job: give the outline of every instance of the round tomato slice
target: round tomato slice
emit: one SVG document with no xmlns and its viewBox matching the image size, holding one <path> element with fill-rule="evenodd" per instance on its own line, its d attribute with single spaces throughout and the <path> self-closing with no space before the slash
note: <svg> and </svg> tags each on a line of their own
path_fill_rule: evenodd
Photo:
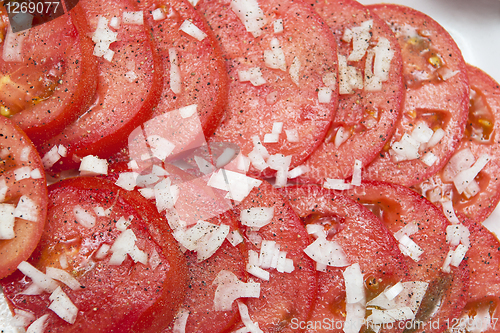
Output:
<svg viewBox="0 0 500 333">
<path fill-rule="evenodd" d="M 451 225 L 441 210 L 417 193 L 403 186 L 382 182 L 362 182 L 361 188 L 351 195 L 353 199 L 366 206 L 377 214 L 389 230 L 399 241 L 398 246 L 405 254 L 404 260 L 409 269 L 409 274 L 412 281 L 420 281 L 428 283 L 427 289 L 415 318 L 415 332 L 443 332 L 457 316 L 464 307 L 468 290 L 469 268 L 464 261 L 457 267 L 451 267 L 451 272 L 444 272 L 443 268 L 445 260 L 452 246 L 447 243 L 447 227 Z"/>
<path fill-rule="evenodd" d="M 93 44 L 89 35 L 90 31 L 82 6 L 76 6 L 69 14 L 16 34 L 11 32 L 11 27 L 0 24 L 0 35 L 4 34 L 3 44 L 4 55 L 0 60 L 0 113 L 13 119 L 28 135 L 37 146 L 61 131 L 80 116 L 92 102 L 97 84 L 97 61 L 93 55 Z M 8 48 L 12 52 L 5 52 Z"/>
<path fill-rule="evenodd" d="M 314 224 L 322 227 L 327 236 L 327 240 L 336 242 L 343 251 L 349 264 L 359 263 L 364 280 L 366 300 L 370 301 L 387 288 L 399 282 L 409 281 L 408 276 L 408 268 L 394 238 L 377 217 L 365 208 L 348 198 L 326 189 L 313 185 L 304 185 L 286 187 L 281 190 L 289 199 L 291 205 L 305 225 Z M 345 267 L 339 267 L 327 266 L 324 270 L 318 273 L 318 280 L 319 290 L 311 316 L 307 321 L 312 323 L 322 322 L 323 326 L 316 327 L 312 325 L 307 332 L 343 332 L 344 323 L 346 319 L 346 296 L 345 281 L 342 273 Z M 382 332 L 400 332 L 399 324 L 393 324 L 393 329 L 386 327 Z"/>
<path fill-rule="evenodd" d="M 339 69 L 341 89 L 339 99 L 339 106 L 327 135 L 321 144 L 311 155 L 305 164 L 311 169 L 301 177 L 311 182 L 322 183 L 325 178 L 344 179 L 352 176 L 355 160 L 359 160 L 365 166 L 372 161 L 390 139 L 401 116 L 405 90 L 403 82 L 401 50 L 398 42 L 386 23 L 364 6 L 355 1 L 346 0 L 324 1 L 309 0 L 305 1 L 312 6 L 330 28 L 338 44 L 339 54 L 346 61 Z M 361 32 L 348 43 L 344 37 L 350 31 L 360 31 L 371 22 L 371 27 L 365 28 L 370 37 L 365 42 L 370 44 L 365 53 L 354 52 L 354 45 L 359 44 L 357 39 L 362 37 Z M 355 70 L 361 78 L 361 87 L 351 87 L 345 78 L 348 70 Z M 380 70 L 373 62 L 388 61 L 387 74 Z M 371 86 L 376 80 L 378 85 Z"/>
<path fill-rule="evenodd" d="M 497 175 L 500 169 L 500 144 L 498 138 L 500 127 L 500 88 L 497 82 L 481 70 L 468 64 L 467 68 L 471 89 L 468 120 L 465 133 L 455 153 L 442 170 L 427 180 L 414 186 L 416 190 L 424 195 L 431 201 L 438 205 L 442 202 L 451 200 L 455 210 L 478 222 L 484 221 L 494 210 L 500 199 L 500 179 Z M 483 155 L 487 155 L 490 159 L 467 187 L 459 193 L 453 179 L 462 171 L 468 168 Z"/>
<path fill-rule="evenodd" d="M 124 14 L 133 15 L 137 10 L 131 1 L 105 2 L 90 0 L 83 0 L 78 3 L 83 7 L 91 28 L 94 41 L 105 40 L 95 45 L 100 50 L 108 46 L 104 56 L 99 58 L 98 71 L 98 85 L 93 105 L 79 118 L 39 148 L 40 152 L 44 156 L 53 149 L 57 152 L 58 147 L 62 146 L 67 149 L 64 156 L 48 159 L 45 168 L 54 171 L 76 168 L 79 164 L 82 157 L 89 155 L 96 155 L 102 158 L 110 156 L 124 146 L 130 133 L 138 126 L 148 119 L 161 94 L 163 75 L 161 60 L 151 41 L 150 30 L 146 20 L 141 24 L 129 23 L 122 19 Z M 117 26 L 112 21 L 113 17 L 120 18 L 118 29 L 109 25 Z M 106 44 L 106 38 L 117 41 Z"/>
<path fill-rule="evenodd" d="M 293 332 L 295 321 L 302 322 L 308 318 L 313 305 L 317 289 L 316 273 L 311 259 L 304 253 L 304 249 L 309 245 L 309 238 L 304 227 L 286 199 L 281 196 L 269 183 L 262 181 L 259 187 L 254 188 L 250 193 L 234 210 L 241 222 L 241 212 L 253 209 L 268 208 L 273 208 L 273 214 L 270 222 L 256 231 L 245 225 L 240 226 L 245 238 L 246 252 L 245 256 L 249 258 L 250 249 L 259 254 L 263 242 L 268 241 L 274 242 L 274 250 L 279 246 L 279 251 L 286 251 L 286 258 L 293 260 L 293 269 L 292 273 L 280 272 L 275 268 L 266 269 L 270 276 L 267 281 L 257 277 L 251 276 L 252 281 L 260 283 L 260 298 L 246 298 L 249 315 L 252 321 L 258 324 L 259 328 L 265 332 Z M 241 328 L 241 323 L 233 327 L 236 329 Z"/>
<path fill-rule="evenodd" d="M 189 313 L 185 328 L 185 332 L 196 332 L 215 333 L 228 331 L 240 319 L 236 301 L 232 305 L 232 309 L 228 311 L 218 311 L 214 310 L 214 301 L 217 285 L 213 283 L 220 271 L 225 270 L 233 273 L 240 280 L 246 279 L 245 266 L 245 260 L 242 253 L 239 248 L 232 245 L 226 239 L 219 249 L 209 258 L 201 262 L 198 261 L 195 253 L 191 252 L 186 253 L 189 275 L 189 286 L 184 304 L 181 308 Z M 233 229 L 237 228 L 237 224 L 233 215 L 229 212 L 209 221 L 213 223 L 229 225 Z M 174 325 L 167 332 L 177 332 Z"/>
<path fill-rule="evenodd" d="M 469 87 L 466 66 L 460 51 L 450 35 L 433 19 L 416 10 L 401 5 L 369 5 L 369 9 L 388 23 L 394 32 L 402 50 L 404 80 L 407 89 L 403 109 L 403 115 L 392 138 L 372 163 L 366 168 L 365 177 L 367 179 L 392 182 L 406 186 L 417 184 L 433 175 L 443 167 L 457 147 L 464 133 L 468 111 Z"/>
<path fill-rule="evenodd" d="M 309 8 L 301 2 L 267 0 L 258 2 L 257 8 L 248 9 L 252 14 L 247 13 L 235 2 L 227 0 L 221 2 L 207 1 L 200 1 L 196 7 L 207 19 L 221 44 L 229 77 L 229 96 L 223 120 L 211 140 L 215 142 L 231 142 L 237 144 L 245 156 L 253 152 L 253 173 L 271 173 L 265 161 L 268 157 L 258 142 L 262 142 L 270 155 L 281 154 L 291 157 L 290 168 L 300 165 L 320 143 L 324 137 L 337 108 L 338 97 L 337 72 L 337 56 L 336 45 L 332 35 L 321 19 Z M 253 17 L 247 23 L 245 14 Z M 255 150 L 255 145 L 261 148 Z"/>
<path fill-rule="evenodd" d="M 497 238 L 480 223 L 468 218 L 463 213 L 458 213 L 457 216 L 462 223 L 467 226 L 470 232 L 470 247 L 467 253 L 467 263 L 471 269 L 470 276 L 470 283 L 468 301 L 463 311 L 461 316 L 456 316 L 457 320 L 453 322 L 453 327 L 457 331 L 462 328 L 462 332 L 478 332 L 491 333 L 498 332 L 500 311 L 500 276 L 499 272 L 500 262 L 500 243 Z"/>
<path fill-rule="evenodd" d="M 47 194 L 46 181 L 41 160 L 35 148 L 27 136 L 10 120 L 0 115 L 0 209 L 1 213 L 0 222 L 1 227 L 0 248 L 0 279 L 15 271 L 20 262 L 26 260 L 34 250 L 41 236 L 45 224 L 47 209 Z"/>
<path fill-rule="evenodd" d="M 187 281 L 187 271 L 186 262 L 173 237 L 166 221 L 151 204 L 136 192 L 128 192 L 102 179 L 81 177 L 62 181 L 49 187 L 49 206 L 47 224 L 40 243 L 28 262 L 44 274 L 51 269 L 60 269 L 76 280 L 80 287 L 72 289 L 62 282 L 59 286 L 77 310 L 72 322 L 61 318 L 48 308 L 54 301 L 53 293 L 43 292 L 26 294 L 25 289 L 34 283 L 18 270 L 1 283 L 5 294 L 13 309 L 20 309 L 33 313 L 37 319 L 48 313 L 46 322 L 47 332 L 81 332 L 87 330 L 94 332 L 159 332 L 170 324 L 184 298 Z"/>
</svg>

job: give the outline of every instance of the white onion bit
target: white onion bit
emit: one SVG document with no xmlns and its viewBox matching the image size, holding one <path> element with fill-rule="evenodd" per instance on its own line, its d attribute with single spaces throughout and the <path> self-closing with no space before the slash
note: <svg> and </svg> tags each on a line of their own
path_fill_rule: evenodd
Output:
<svg viewBox="0 0 500 333">
<path fill-rule="evenodd" d="M 181 25 L 179 29 L 199 41 L 201 41 L 207 37 L 207 34 L 205 33 L 189 20 L 185 20 Z"/>
<path fill-rule="evenodd" d="M 214 309 L 217 311 L 227 311 L 231 310 L 233 301 L 241 297 L 245 297 L 260 298 L 260 283 L 252 283 L 254 282 L 245 283 L 239 280 L 235 274 L 226 270 L 221 270 L 212 283 L 217 285 L 214 298 Z"/>
<path fill-rule="evenodd" d="M 60 287 L 56 287 L 58 288 L 50 295 L 49 300 L 52 301 L 48 308 L 57 314 L 61 318 L 72 325 L 75 321 L 78 313 L 78 309 L 73 303 L 67 295 Z"/>
</svg>

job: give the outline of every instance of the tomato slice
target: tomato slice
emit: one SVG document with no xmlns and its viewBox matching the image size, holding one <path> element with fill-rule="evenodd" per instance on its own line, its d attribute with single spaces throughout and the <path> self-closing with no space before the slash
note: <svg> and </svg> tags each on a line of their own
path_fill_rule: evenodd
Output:
<svg viewBox="0 0 500 333">
<path fill-rule="evenodd" d="M 14 309 L 21 309 L 31 312 L 38 318 L 49 313 L 46 323 L 48 332 L 80 332 L 86 330 L 97 332 L 119 331 L 124 332 L 157 332 L 169 325 L 183 300 L 187 283 L 187 271 L 186 262 L 173 237 L 166 221 L 148 201 L 135 192 L 128 192 L 102 179 L 82 177 L 64 180 L 49 187 L 49 210 L 47 222 L 41 241 L 29 262 L 43 273 L 49 267 L 64 269 L 84 287 L 73 290 L 65 285 L 60 286 L 78 310 L 75 322 L 71 325 L 46 308 L 51 304 L 49 292 L 36 295 L 23 295 L 22 291 L 31 283 L 19 270 L 1 282 L 5 294 Z M 104 244 L 113 246 L 118 237 L 126 232 L 131 232 L 136 236 L 135 246 L 146 255 L 146 261 L 134 262 L 128 254 L 120 265 L 111 264 L 113 250 L 102 258 L 96 254 Z M 84 211 L 95 219 L 94 225 L 84 223 L 78 219 L 78 209 Z M 119 230 L 117 222 L 124 218 L 129 222 L 125 223 L 126 231 Z M 108 215 L 94 213 L 97 207 L 109 211 Z"/>
<path fill-rule="evenodd" d="M 456 149 L 464 133 L 468 111 L 469 87 L 465 62 L 458 47 L 449 34 L 435 21 L 419 11 L 401 5 L 369 5 L 369 9 L 388 23 L 394 32 L 402 50 L 403 66 L 403 73 L 407 89 L 403 109 L 403 115 L 394 135 L 377 157 L 366 169 L 365 178 L 390 182 L 408 186 L 416 184 L 430 177 L 441 169 Z M 420 137 L 424 144 L 406 137 L 412 135 L 421 122 L 434 132 L 445 134 L 438 142 L 429 147 L 425 137 Z M 440 138 L 436 135 L 436 141 Z"/>
<path fill-rule="evenodd" d="M 415 192 L 403 186 L 382 182 L 368 181 L 362 183 L 360 190 L 350 194 L 353 199 L 373 210 L 380 218 L 393 235 L 401 231 L 403 227 L 412 226 L 417 227 L 415 232 L 410 232 L 406 235 L 423 250 L 417 261 L 406 255 L 404 260 L 409 269 L 409 274 L 412 281 L 422 281 L 430 283 L 414 320 L 424 323 L 414 332 L 442 332 L 460 312 L 466 302 L 466 296 L 468 291 L 469 267 L 464 261 L 457 267 L 452 269 L 450 273 L 444 273 L 441 269 L 450 248 L 446 241 L 446 227 L 450 225 L 443 212 L 427 200 Z"/>
<path fill-rule="evenodd" d="M 317 146 L 325 135 L 337 108 L 338 90 L 336 83 L 332 84 L 330 93 L 331 101 L 319 102 L 318 90 L 326 87 L 322 77 L 327 74 L 335 79 L 337 74 L 337 65 L 336 46 L 332 35 L 319 17 L 301 2 L 259 1 L 259 5 L 267 22 L 259 36 L 255 37 L 247 30 L 242 22 L 231 8 L 231 1 L 200 1 L 196 9 L 205 16 L 220 42 L 225 59 L 229 77 L 229 97 L 222 123 L 210 140 L 217 142 L 231 142 L 237 144 L 245 156 L 254 150 L 253 136 L 258 136 L 270 154 L 292 155 L 291 167 L 300 165 Z M 265 143 L 265 134 L 272 134 L 274 122 L 283 123 L 282 132 L 274 143 Z M 274 33 L 274 21 L 283 22 L 283 32 Z M 253 173 L 260 173 L 263 169 L 265 174 L 273 171 L 262 165 L 253 169 Z M 239 80 L 239 75 L 251 75 L 253 83 Z M 296 132 L 290 140 L 287 139 L 286 131 Z M 268 56 L 268 66 L 264 60 L 264 51 Z M 284 62 L 271 60 L 282 57 Z M 290 68 L 295 78 L 289 75 Z M 271 41 L 275 46 L 272 52 Z M 259 68 L 262 77 L 257 73 Z"/>
<path fill-rule="evenodd" d="M 204 134 L 208 137 L 213 134 L 221 119 L 227 99 L 227 75 L 219 44 L 205 19 L 189 4 L 182 0 L 167 1 L 161 0 L 143 0 L 138 2 L 138 6 L 146 12 L 159 11 L 166 17 L 157 21 L 148 15 L 154 39 L 160 55 L 163 60 L 164 74 L 171 79 L 165 79 L 161 98 L 153 113 L 153 117 L 178 108 L 190 105 L 194 103 L 198 106 L 197 110 Z M 181 86 L 178 90 L 171 82 L 172 75 L 171 62 L 173 61 L 169 55 L 170 50 L 175 48 L 177 55 L 177 64 L 180 70 Z M 188 21 L 206 35 L 201 41 L 180 29 L 183 23 L 187 25 Z M 173 132 L 177 128 L 173 127 Z"/>
<path fill-rule="evenodd" d="M 13 238 L 5 239 L 0 239 L 0 279 L 15 271 L 20 262 L 26 260 L 34 250 L 42 234 L 45 223 L 47 211 L 47 196 L 46 181 L 41 160 L 35 148 L 25 133 L 10 120 L 0 115 L 0 205 L 3 211 L 6 206 L 17 207 L 23 201 L 32 203 L 32 207 L 27 209 L 33 210 L 31 216 L 25 218 L 15 217 Z M 6 220 L 8 216 L 3 214 L 2 220 Z"/>
<path fill-rule="evenodd" d="M 9 116 L 25 131 L 35 144 L 39 145 L 61 131 L 80 116 L 92 102 L 97 84 L 97 61 L 93 55 L 93 45 L 89 35 L 90 31 L 82 6 L 76 6 L 69 14 L 32 28 L 21 33 L 19 50 L 10 57 L 0 57 L 0 111 L 2 115 Z M 14 42 L 15 35 L 10 30 L 10 25 L 2 28 L 0 23 L 0 35 L 6 33 L 6 37 L 1 44 L 4 48 L 12 47 L 9 43 Z"/>
<path fill-rule="evenodd" d="M 107 27 L 113 32 L 117 32 L 117 41 L 110 44 L 109 49 L 115 53 L 110 61 L 99 57 L 99 65 L 98 86 L 93 105 L 76 121 L 65 128 L 63 132 L 53 137 L 39 148 L 43 156 L 52 149 L 61 145 L 67 148 L 67 154 L 51 166 L 47 166 L 53 171 L 68 169 L 77 167 L 81 158 L 89 154 L 98 156 L 102 158 L 110 156 L 124 146 L 131 131 L 149 118 L 152 110 L 159 100 L 161 92 L 163 72 L 159 56 L 151 41 L 150 30 L 146 19 L 142 25 L 128 24 L 122 21 L 123 13 L 137 11 L 136 7 L 127 0 L 116 2 L 105 2 L 89 0 L 79 2 L 84 9 L 92 31 L 96 32 L 99 16 L 105 17 L 110 22 L 113 17 L 120 18 L 120 25 L 118 29 Z"/>
<path fill-rule="evenodd" d="M 369 31 L 371 35 L 368 51 L 359 61 L 347 61 L 348 66 L 353 66 L 363 77 L 365 88 L 353 88 L 345 92 L 341 91 L 339 98 L 339 106 L 331 126 L 325 139 L 307 160 L 306 164 L 311 170 L 303 175 L 304 180 L 316 183 L 323 183 L 325 178 L 344 179 L 352 175 L 355 160 L 360 160 L 364 167 L 375 158 L 392 136 L 395 130 L 395 125 L 401 118 L 405 89 L 403 82 L 401 50 L 398 42 L 387 24 L 376 15 L 372 14 L 369 9 L 357 2 L 348 0 L 324 1 L 308 0 L 307 3 L 311 5 L 330 28 L 337 42 L 340 55 L 348 59 L 353 52 L 353 42 L 347 42 L 343 40 L 344 32 L 358 29 L 364 23 L 372 20 L 372 27 Z M 380 77 L 381 83 L 380 90 L 371 91 L 365 75 L 369 75 L 365 68 L 373 58 L 369 54 L 384 46 L 387 41 L 393 54 L 389 62 L 390 66 L 386 77 Z M 375 55 L 379 60 L 383 59 L 384 55 Z M 374 69 L 372 64 L 369 70 L 373 73 Z"/>
<path fill-rule="evenodd" d="M 466 130 L 455 155 L 464 153 L 468 149 L 476 161 L 482 154 L 489 154 L 490 160 L 476 177 L 473 183 L 478 187 L 469 191 L 469 187 L 460 195 L 453 183 L 453 177 L 459 172 L 453 170 L 452 162 L 459 163 L 453 156 L 443 169 L 432 177 L 419 184 L 415 185 L 415 189 L 437 205 L 442 201 L 452 200 L 455 210 L 478 222 L 484 221 L 494 210 L 500 199 L 500 180 L 497 176 L 500 165 L 500 146 L 497 138 L 500 127 L 500 89 L 498 83 L 480 69 L 467 65 L 468 74 L 471 87 L 471 94 L 468 119 Z"/>
<path fill-rule="evenodd" d="M 470 234 L 470 244 L 471 246 L 467 252 L 467 263 L 471 268 L 469 294 L 468 301 L 461 315 L 453 322 L 454 326 L 457 330 L 461 327 L 469 325 L 468 330 L 462 330 L 465 332 L 481 331 L 487 333 L 493 333 L 498 331 L 498 320 L 500 313 L 500 278 L 498 271 L 500 264 L 500 243 L 497 238 L 478 222 L 467 218 L 463 213 L 458 213 L 457 216 L 461 222 L 469 228 Z"/>
<path fill-rule="evenodd" d="M 187 321 L 185 329 L 186 332 L 204 332 L 208 333 L 225 332 L 229 332 L 231 327 L 238 322 L 240 317 L 236 302 L 234 302 L 230 311 L 214 311 L 214 299 L 217 286 L 213 282 L 221 270 L 229 271 L 235 274 L 239 280 L 244 281 L 246 277 L 245 266 L 245 260 L 240 249 L 230 244 L 226 239 L 219 249 L 209 258 L 201 262 L 197 262 L 197 257 L 195 253 L 191 252 L 186 252 L 189 274 L 189 286 L 186 297 L 186 300 L 182 308 L 190 312 Z M 237 229 L 237 223 L 233 215 L 229 212 L 209 221 L 212 223 L 229 225 L 233 229 Z M 173 332 L 173 326 L 171 328 L 165 332 Z"/>
<path fill-rule="evenodd" d="M 258 324 L 260 329 L 266 332 L 283 331 L 293 331 L 293 321 L 304 321 L 308 318 L 313 305 L 317 289 L 316 273 L 312 261 L 303 251 L 309 244 L 309 238 L 300 220 L 286 200 L 268 183 L 263 181 L 260 186 L 253 189 L 250 193 L 234 210 L 235 214 L 240 217 L 241 211 L 257 207 L 274 207 L 274 214 L 270 223 L 262 227 L 256 232 L 251 232 L 247 226 L 239 226 L 245 238 L 246 254 L 247 259 L 249 249 L 260 253 L 260 246 L 255 243 L 259 236 L 262 240 L 275 241 L 280 247 L 280 251 L 286 251 L 286 257 L 293 260 L 294 270 L 290 273 L 281 273 L 274 269 L 269 269 L 270 276 L 268 281 L 253 277 L 249 277 L 255 282 L 260 283 L 260 298 L 246 298 L 249 314 L 252 321 Z M 241 323 L 233 327 L 236 329 L 241 328 Z M 249 237 L 251 233 L 254 237 Z"/>
<path fill-rule="evenodd" d="M 365 282 L 365 291 L 368 302 L 389 287 L 401 281 L 409 281 L 408 274 L 408 268 L 394 238 L 379 220 L 369 211 L 349 198 L 339 195 L 332 191 L 313 185 L 303 185 L 286 187 L 280 190 L 289 198 L 290 203 L 304 224 L 318 224 L 324 227 L 328 240 L 337 242 L 345 253 L 346 257 L 350 264 L 359 263 Z M 346 314 L 346 300 L 345 281 L 342 274 L 343 268 L 328 266 L 325 272 L 318 272 L 318 281 L 319 289 L 311 317 L 307 320 L 312 323 L 319 322 L 323 323 L 319 330 L 315 330 L 313 325 L 307 332 L 322 331 L 341 332 Z M 394 330 L 384 329 L 385 332 L 399 332 L 398 325 L 394 324 Z"/>
</svg>

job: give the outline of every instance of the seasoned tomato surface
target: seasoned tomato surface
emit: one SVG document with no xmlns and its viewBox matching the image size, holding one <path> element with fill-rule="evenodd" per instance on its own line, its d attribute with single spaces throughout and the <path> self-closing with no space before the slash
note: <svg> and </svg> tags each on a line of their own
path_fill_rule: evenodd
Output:
<svg viewBox="0 0 500 333">
<path fill-rule="evenodd" d="M 21 309 L 32 313 L 38 318 L 48 313 L 46 330 L 53 332 L 81 332 L 87 330 L 94 332 L 157 332 L 171 323 L 184 297 L 187 284 L 187 272 L 186 261 L 179 249 L 164 218 L 158 214 L 154 206 L 136 192 L 128 192 L 104 180 L 81 177 L 58 182 L 49 188 L 49 206 L 47 222 L 42 238 L 28 262 L 44 274 L 53 268 L 61 269 L 77 281 L 78 287 L 73 289 L 64 284 L 55 281 L 78 310 L 72 320 L 64 320 L 47 308 L 55 301 L 51 293 L 42 290 L 38 292 L 26 292 L 26 288 L 33 288 L 33 281 L 18 270 L 1 282 L 5 294 L 14 309 Z"/>
</svg>

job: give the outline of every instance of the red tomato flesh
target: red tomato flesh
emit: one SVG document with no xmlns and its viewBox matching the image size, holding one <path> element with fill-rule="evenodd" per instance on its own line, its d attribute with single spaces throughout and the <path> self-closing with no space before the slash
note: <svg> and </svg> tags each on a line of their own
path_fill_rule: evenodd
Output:
<svg viewBox="0 0 500 333">
<path fill-rule="evenodd" d="M 464 134 L 468 111 L 469 89 L 466 66 L 458 47 L 449 34 L 434 20 L 422 13 L 407 7 L 396 5 L 372 5 L 366 7 L 387 22 L 395 33 L 402 51 L 404 80 L 407 88 L 404 102 L 402 118 L 396 129 L 396 133 L 376 158 L 365 170 L 366 179 L 386 181 L 407 186 L 416 184 L 430 177 L 441 169 L 454 152 Z M 390 152 L 390 148 L 396 141 L 400 141 L 404 134 L 410 134 L 421 120 L 432 130 L 443 129 L 446 135 L 434 146 L 419 151 L 420 158 L 396 162 Z M 433 153 L 438 159 L 429 166 L 420 159 L 428 152 Z"/>
<path fill-rule="evenodd" d="M 430 283 L 415 319 L 425 323 L 418 332 L 443 332 L 451 321 L 458 315 L 465 304 L 468 288 L 469 268 L 464 261 L 456 268 L 452 267 L 451 273 L 445 273 L 440 270 L 451 246 L 446 243 L 446 228 L 450 223 L 441 211 L 427 200 L 415 192 L 403 186 L 382 182 L 363 182 L 361 188 L 351 195 L 353 199 L 373 210 L 380 218 L 392 234 L 397 232 L 410 223 L 415 223 L 418 227 L 418 231 L 409 236 L 423 251 L 417 262 L 405 255 L 404 260 L 409 269 L 409 273 L 411 281 L 422 281 Z"/>
<path fill-rule="evenodd" d="M 237 144 L 246 157 L 253 149 L 252 136 L 258 135 L 262 142 L 266 133 L 272 133 L 273 122 L 283 122 L 283 131 L 279 136 L 277 143 L 264 143 L 270 154 L 292 155 L 291 167 L 300 165 L 320 143 L 325 135 L 337 108 L 338 96 L 337 84 L 333 89 L 330 103 L 318 103 L 318 89 L 325 86 L 322 80 L 324 74 L 330 73 L 337 76 L 337 55 L 335 42 L 332 35 L 319 17 L 301 2 L 258 1 L 268 23 L 260 36 L 255 37 L 246 30 L 243 24 L 230 7 L 231 0 L 218 1 L 200 1 L 196 9 L 205 16 L 221 44 L 229 79 L 229 97 L 222 123 L 210 140 L 217 142 L 231 142 Z M 271 50 L 271 42 L 273 38 L 277 39 L 285 57 L 286 71 L 269 68 L 264 61 L 264 50 Z M 246 71 L 256 67 L 259 68 L 266 83 L 256 86 L 249 82 L 239 82 L 239 71 Z M 294 83 L 288 71 L 296 57 L 300 62 L 298 85 Z M 285 130 L 297 130 L 299 138 L 298 142 L 288 142 Z M 274 33 L 273 21 L 283 19 L 284 30 L 280 33 Z M 256 168 L 253 173 L 259 173 Z"/>
<path fill-rule="evenodd" d="M 2 114 L 11 117 L 28 135 L 37 146 L 59 133 L 65 127 L 77 119 L 91 103 L 96 89 L 97 61 L 93 55 L 93 44 L 89 36 L 90 30 L 85 15 L 81 6 L 76 6 L 70 13 L 23 32 L 27 36 L 23 39 L 20 53 L 21 57 L 20 61 L 8 61 L 0 57 L 0 109 Z M 3 30 L 0 23 L 0 34 L 5 33 L 11 26 L 6 26 Z"/>
<path fill-rule="evenodd" d="M 352 43 L 348 43 L 342 40 L 345 30 L 354 28 L 369 20 L 373 20 L 370 43 L 374 46 L 383 38 L 389 40 L 391 49 L 394 53 L 391 62 L 387 81 L 382 83 L 382 89 L 378 91 L 371 91 L 355 89 L 352 94 L 339 94 L 339 106 L 332 124 L 325 139 L 311 155 L 305 164 L 312 169 L 301 177 L 310 182 L 323 183 L 325 178 L 345 179 L 352 175 L 355 159 L 360 160 L 364 167 L 373 160 L 392 136 L 395 130 L 395 124 L 400 120 L 405 90 L 403 82 L 401 50 L 397 41 L 387 24 L 376 15 L 372 14 L 366 7 L 355 1 L 345 0 L 325 1 L 307 0 L 330 28 L 335 37 L 341 55 L 348 57 L 353 51 Z M 365 77 L 365 66 L 367 59 L 366 53 L 360 61 L 348 61 L 348 65 L 353 66 Z M 335 141 L 338 132 L 341 128 L 349 138 L 337 147 Z"/>
<path fill-rule="evenodd" d="M 305 224 L 313 223 L 323 225 L 328 235 L 328 239 L 337 242 L 346 254 L 347 259 L 351 264 L 359 263 L 362 272 L 365 280 L 365 291 L 368 301 L 375 297 L 389 287 L 400 281 L 408 281 L 408 268 L 402 255 L 397 246 L 396 241 L 380 221 L 370 211 L 348 198 L 326 189 L 314 185 L 310 185 L 284 187 L 281 192 L 288 197 L 291 205 Z M 342 274 L 343 268 L 329 266 L 326 272 L 318 272 L 318 281 L 319 289 L 312 314 L 308 321 L 313 322 L 322 322 L 326 319 L 331 320 L 332 326 L 323 326 L 317 330 L 311 329 L 307 332 L 342 332 L 337 323 L 345 322 L 346 300 L 345 282 Z M 386 328 L 383 332 L 400 332 L 396 323 L 393 330 Z"/>
<path fill-rule="evenodd" d="M 62 268 L 60 257 L 66 255 L 68 266 L 66 270 L 84 287 L 74 291 L 62 284 L 62 288 L 79 310 L 74 324 L 69 324 L 47 308 L 50 304 L 48 292 L 33 296 L 19 294 L 30 282 L 19 270 L 1 282 L 4 292 L 12 307 L 31 312 L 38 318 L 48 313 L 47 330 L 53 332 L 81 332 L 88 329 L 94 332 L 157 332 L 169 325 L 184 298 L 187 274 L 186 262 L 175 241 L 166 220 L 158 214 L 154 206 L 136 192 L 128 192 L 104 180 L 82 177 L 62 181 L 51 186 L 49 190 L 49 210 L 47 224 L 40 242 L 29 262 L 44 273 L 47 267 Z M 135 263 L 128 254 L 122 265 L 109 265 L 109 254 L 102 259 L 96 258 L 95 253 L 104 244 L 112 245 L 121 232 L 114 226 L 120 218 L 133 216 L 131 223 L 128 227 L 137 237 L 136 246 L 148 255 L 147 265 L 140 262 Z M 95 225 L 89 229 L 76 221 L 74 209 L 78 205 L 96 218 Z M 98 216 L 94 214 L 94 207 L 111 208 L 110 216 Z"/>
<path fill-rule="evenodd" d="M 44 228 L 47 211 L 47 194 L 46 181 L 41 160 L 35 148 L 25 133 L 10 120 L 0 115 L 0 182 L 5 182 L 6 189 L 5 198 L 0 198 L 0 204 L 7 204 L 18 205 L 22 196 L 29 198 L 35 205 L 36 212 L 34 221 L 19 218 L 15 218 L 14 231 L 15 235 L 14 239 L 0 239 L 0 279 L 14 272 L 21 261 L 27 260 L 36 247 Z M 15 172 L 21 168 L 27 168 L 31 171 L 36 170 L 40 171 L 40 178 L 36 179 L 30 178 L 16 180 Z M 5 189 L 0 184 L 0 192 Z"/>
<path fill-rule="evenodd" d="M 500 85 L 480 69 L 467 65 L 468 73 L 471 89 L 471 97 L 469 107 L 469 114 L 465 134 L 455 152 L 459 152 L 469 148 L 476 159 L 487 153 L 491 159 L 476 177 L 476 181 L 480 189 L 478 193 L 472 196 L 465 193 L 458 193 L 449 174 L 450 162 L 439 172 L 429 179 L 415 186 L 416 190 L 424 195 L 431 201 L 440 206 L 440 200 L 452 200 L 455 210 L 478 222 L 484 221 L 494 210 L 500 199 L 500 179 L 498 175 L 500 168 L 500 144 L 498 138 L 500 127 Z"/>
</svg>

